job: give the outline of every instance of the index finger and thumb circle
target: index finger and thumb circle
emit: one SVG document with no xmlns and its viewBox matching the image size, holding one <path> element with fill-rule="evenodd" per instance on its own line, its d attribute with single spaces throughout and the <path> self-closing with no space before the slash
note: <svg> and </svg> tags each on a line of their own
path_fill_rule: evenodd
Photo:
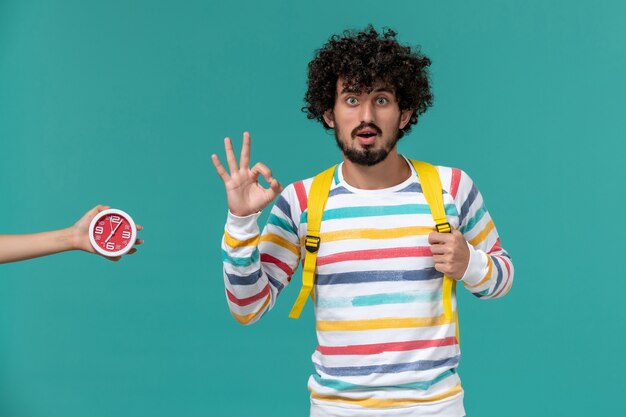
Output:
<svg viewBox="0 0 626 417">
<path fill-rule="evenodd" d="M 283 188 L 276 178 L 272 177 L 272 170 L 264 164 L 258 161 L 251 170 L 254 180 L 258 182 L 259 175 L 262 175 L 269 185 L 270 189 L 273 193 L 277 195 L 281 192 Z"/>
<path fill-rule="evenodd" d="M 257 180 L 259 175 L 262 175 L 268 183 L 270 183 L 275 179 L 272 177 L 272 173 L 271 169 L 261 162 L 257 162 L 252 168 L 251 171 L 255 180 Z"/>
</svg>

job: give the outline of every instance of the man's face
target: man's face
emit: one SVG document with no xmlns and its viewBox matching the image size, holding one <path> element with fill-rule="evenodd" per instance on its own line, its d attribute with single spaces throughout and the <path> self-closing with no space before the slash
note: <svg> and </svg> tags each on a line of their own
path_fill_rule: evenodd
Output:
<svg viewBox="0 0 626 417">
<path fill-rule="evenodd" d="M 337 86 L 335 105 L 324 114 L 324 118 L 327 124 L 334 129 L 337 143 L 344 155 L 349 161 L 361 165 L 372 166 L 384 160 L 395 147 L 398 140 L 399 130 L 407 124 L 413 111 L 408 110 L 401 113 L 394 91 L 381 82 L 376 83 L 370 92 L 356 92 L 346 90 L 342 79 L 338 79 Z"/>
</svg>

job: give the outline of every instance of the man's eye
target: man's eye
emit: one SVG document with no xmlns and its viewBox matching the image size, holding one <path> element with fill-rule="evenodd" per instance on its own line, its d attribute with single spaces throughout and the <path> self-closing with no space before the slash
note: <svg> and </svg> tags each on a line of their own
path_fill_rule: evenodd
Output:
<svg viewBox="0 0 626 417">
<path fill-rule="evenodd" d="M 346 99 L 346 103 L 350 105 L 354 105 L 358 104 L 358 100 L 354 97 L 349 97 Z"/>
<path fill-rule="evenodd" d="M 381 105 L 385 105 L 388 104 L 389 101 L 385 98 L 383 97 L 381 97 L 377 99 L 377 104 Z"/>
</svg>

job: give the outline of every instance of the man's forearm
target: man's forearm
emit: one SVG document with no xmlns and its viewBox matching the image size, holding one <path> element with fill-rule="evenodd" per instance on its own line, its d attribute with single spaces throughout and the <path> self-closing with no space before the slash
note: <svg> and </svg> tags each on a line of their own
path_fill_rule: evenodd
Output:
<svg viewBox="0 0 626 417">
<path fill-rule="evenodd" d="M 70 228 L 53 231 L 20 235 L 0 235 L 0 263 L 5 263 L 19 261 L 39 257 L 70 250 L 75 249 L 72 230 Z"/>
</svg>

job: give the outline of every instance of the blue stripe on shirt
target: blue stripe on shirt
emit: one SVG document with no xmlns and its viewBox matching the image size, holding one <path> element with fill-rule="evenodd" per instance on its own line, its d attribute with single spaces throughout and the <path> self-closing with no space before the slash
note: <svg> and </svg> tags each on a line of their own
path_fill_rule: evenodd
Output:
<svg viewBox="0 0 626 417">
<path fill-rule="evenodd" d="M 254 272 L 246 276 L 240 276 L 226 272 L 226 275 L 231 285 L 252 285 L 256 284 L 261 275 L 260 268 Z"/>
<path fill-rule="evenodd" d="M 329 274 L 316 274 L 316 285 L 328 285 L 371 282 L 406 281 L 421 281 L 435 279 L 443 277 L 443 273 L 436 271 L 434 267 L 431 267 L 418 270 L 394 270 L 372 271 L 359 271 Z"/>
<path fill-rule="evenodd" d="M 468 221 L 466 225 L 462 226 L 459 230 L 462 234 L 464 234 L 470 231 L 477 223 L 481 221 L 481 220 L 487 212 L 486 208 L 483 204 L 476 212 L 474 216 Z"/>
<path fill-rule="evenodd" d="M 283 212 L 287 218 L 291 220 L 292 219 L 291 210 L 290 206 L 286 200 L 281 194 L 277 199 L 275 205 L 275 206 Z"/>
<path fill-rule="evenodd" d="M 460 214 L 460 222 L 463 223 L 465 219 L 465 218 L 469 212 L 469 209 L 478 194 L 478 190 L 476 186 L 474 184 L 468 195 L 468 196 L 465 201 L 461 207 Z"/>
<path fill-rule="evenodd" d="M 283 290 L 284 286 L 282 283 L 268 274 L 266 274 L 271 285 L 275 288 L 276 288 L 278 293 L 279 293 Z"/>
<path fill-rule="evenodd" d="M 329 191 L 329 198 L 337 195 L 346 194 L 354 194 L 343 186 L 339 186 Z"/>
<path fill-rule="evenodd" d="M 453 357 L 437 360 L 422 360 L 408 363 L 388 364 L 362 366 L 340 367 L 325 367 L 315 363 L 315 368 L 320 372 L 333 376 L 362 376 L 374 374 L 407 372 L 418 371 L 423 371 L 446 366 L 456 366 L 459 361 L 459 355 Z"/>
<path fill-rule="evenodd" d="M 497 258 L 493 258 L 492 256 L 492 261 L 495 265 L 497 269 L 497 276 L 496 283 L 494 288 L 496 289 L 499 288 L 501 282 L 503 277 L 503 272 L 499 262 Z"/>
</svg>

